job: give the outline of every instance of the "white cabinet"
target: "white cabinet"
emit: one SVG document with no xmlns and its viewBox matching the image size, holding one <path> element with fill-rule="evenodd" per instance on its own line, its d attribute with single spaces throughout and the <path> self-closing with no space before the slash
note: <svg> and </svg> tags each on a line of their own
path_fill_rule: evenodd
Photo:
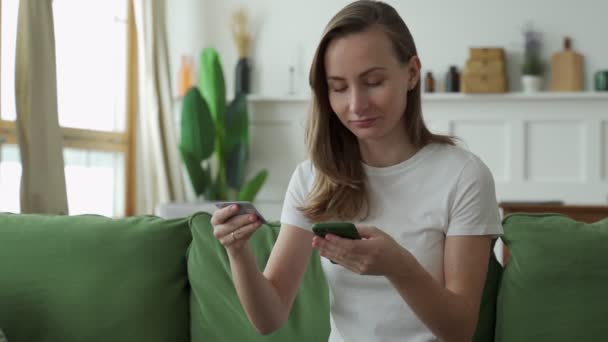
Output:
<svg viewBox="0 0 608 342">
<path fill-rule="evenodd" d="M 431 94 L 423 96 L 423 111 L 426 122 L 432 131 L 457 135 L 463 145 L 481 157 L 493 172 L 496 182 L 498 201 L 533 201 L 560 200 L 567 203 L 586 204 L 605 204 L 608 200 L 608 93 L 540 93 L 531 95 L 510 93 L 493 95 Z M 269 170 L 269 180 L 258 196 L 257 205 L 266 216 L 272 219 L 279 218 L 284 194 L 292 173 L 297 164 L 306 158 L 304 133 L 309 104 L 306 97 L 285 98 L 279 97 L 250 96 L 249 101 L 251 121 L 251 153 L 250 172 L 256 172 L 263 167 Z"/>
</svg>

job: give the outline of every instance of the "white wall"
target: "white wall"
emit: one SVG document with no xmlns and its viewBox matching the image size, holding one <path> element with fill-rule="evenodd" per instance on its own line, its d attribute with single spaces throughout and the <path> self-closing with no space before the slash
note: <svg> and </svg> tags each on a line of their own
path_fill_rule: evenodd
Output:
<svg viewBox="0 0 608 342">
<path fill-rule="evenodd" d="M 531 22 L 544 34 L 544 53 L 546 57 L 561 49 L 563 36 L 572 36 L 574 48 L 585 56 L 586 87 L 592 89 L 592 74 L 599 69 L 608 69 L 608 44 L 605 35 L 605 19 L 608 12 L 608 0 L 581 0 L 577 1 L 555 0 L 462 0 L 458 1 L 440 0 L 388 0 L 404 18 L 415 38 L 424 68 L 432 71 L 440 79 L 451 64 L 462 66 L 467 59 L 469 46 L 501 46 L 507 49 L 509 56 L 509 76 L 512 90 L 519 90 L 519 61 L 524 48 L 522 31 L 526 23 Z M 255 93 L 275 95 L 284 95 L 288 88 L 288 69 L 290 64 L 296 65 L 299 90 L 306 90 L 307 72 L 314 49 L 328 20 L 349 1 L 339 0 L 179 0 L 170 2 L 168 11 L 169 33 L 173 70 L 177 70 L 180 53 L 198 53 L 203 46 L 214 46 L 222 56 L 229 90 L 233 87 L 233 71 L 237 56 L 230 29 L 230 16 L 232 11 L 240 6 L 247 8 L 251 13 L 255 28 L 255 39 L 253 57 L 254 68 L 252 86 Z"/>
</svg>

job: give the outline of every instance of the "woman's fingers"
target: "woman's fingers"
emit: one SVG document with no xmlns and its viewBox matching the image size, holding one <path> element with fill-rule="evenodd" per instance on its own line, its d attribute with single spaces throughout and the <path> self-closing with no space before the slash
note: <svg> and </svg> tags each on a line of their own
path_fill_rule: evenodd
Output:
<svg viewBox="0 0 608 342">
<path fill-rule="evenodd" d="M 238 205 L 234 204 L 221 209 L 216 210 L 212 216 L 211 220 L 211 224 L 214 226 L 220 225 L 224 223 L 238 212 L 239 208 L 238 209 Z"/>
<path fill-rule="evenodd" d="M 248 224 L 230 232 L 230 233 L 220 238 L 219 237 L 219 241 L 226 247 L 243 240 L 247 241 L 250 237 L 261 225 L 261 221 L 257 221 Z"/>
<path fill-rule="evenodd" d="M 219 239 L 244 226 L 253 222 L 257 221 L 256 215 L 247 215 L 237 215 L 230 218 L 222 224 L 214 226 L 214 236 Z"/>
<path fill-rule="evenodd" d="M 362 261 L 365 260 L 365 251 L 361 250 L 360 245 L 361 241 L 355 241 L 328 235 L 325 239 L 321 238 L 316 239 L 313 242 L 313 247 L 319 248 L 320 255 L 356 273 L 362 273 Z"/>
</svg>

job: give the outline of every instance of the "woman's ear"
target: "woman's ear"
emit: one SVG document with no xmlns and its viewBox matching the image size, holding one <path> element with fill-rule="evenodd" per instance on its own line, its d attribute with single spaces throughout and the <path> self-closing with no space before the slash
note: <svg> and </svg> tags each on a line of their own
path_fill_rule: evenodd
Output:
<svg viewBox="0 0 608 342">
<path fill-rule="evenodd" d="M 420 78 L 421 62 L 418 56 L 412 56 L 409 61 L 408 64 L 409 81 L 408 88 L 409 90 L 413 90 L 418 82 Z"/>
</svg>

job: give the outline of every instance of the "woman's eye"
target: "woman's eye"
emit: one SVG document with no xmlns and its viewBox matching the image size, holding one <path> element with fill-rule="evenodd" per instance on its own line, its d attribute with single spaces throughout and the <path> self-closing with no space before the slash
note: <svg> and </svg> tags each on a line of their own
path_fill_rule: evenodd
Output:
<svg viewBox="0 0 608 342">
<path fill-rule="evenodd" d="M 346 91 L 347 88 L 345 87 L 333 87 L 332 86 L 331 91 L 339 93 L 342 92 Z"/>
<path fill-rule="evenodd" d="M 370 80 L 365 83 L 369 86 L 378 86 L 382 84 L 383 82 L 383 80 Z"/>
</svg>

